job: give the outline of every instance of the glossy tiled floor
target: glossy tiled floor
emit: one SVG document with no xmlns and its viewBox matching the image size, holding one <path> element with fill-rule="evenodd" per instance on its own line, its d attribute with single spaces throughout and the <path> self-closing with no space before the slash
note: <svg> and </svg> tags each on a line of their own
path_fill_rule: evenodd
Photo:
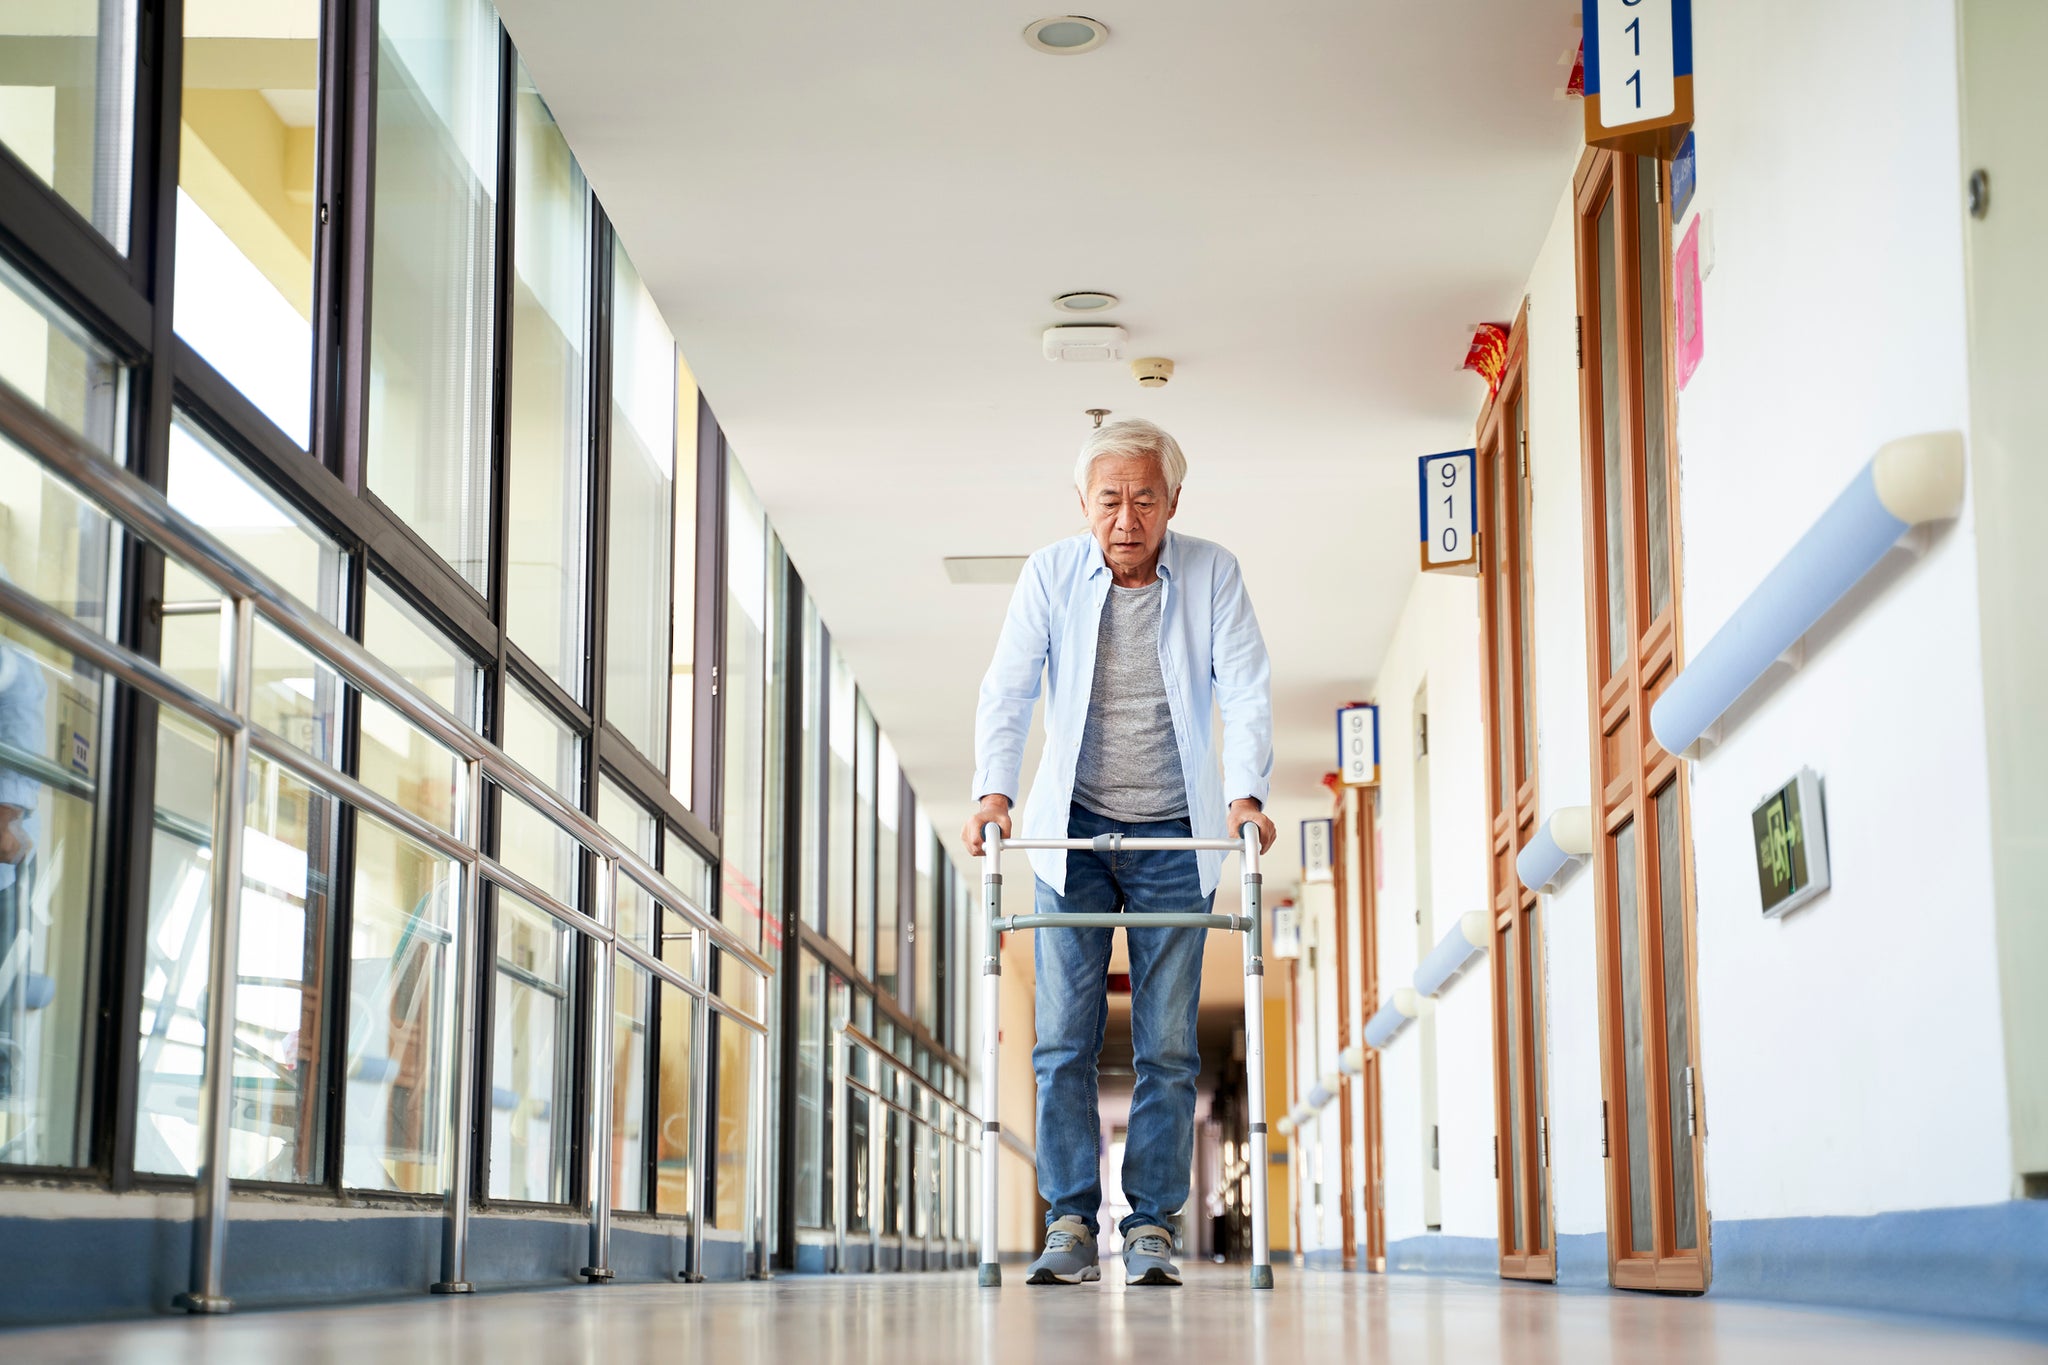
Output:
<svg viewBox="0 0 2048 1365">
<path fill-rule="evenodd" d="M 2048 1361 L 2048 1342 L 1925 1320 L 1888 1319 L 1731 1301 L 1574 1292 L 1423 1277 L 1281 1272 L 1278 1290 L 1254 1296 L 1235 1269 L 1201 1267 L 1181 1290 L 1127 1289 L 1114 1280 L 1093 1287 L 1026 1289 L 1016 1271 L 1001 1291 L 979 1291 L 970 1275 L 787 1278 L 763 1284 L 579 1288 L 242 1315 L 216 1320 L 172 1319 L 0 1334 L 0 1359 L 14 1365 L 32 1361 L 170 1362 L 392 1365 L 413 1361 L 660 1362 L 664 1365 L 834 1365 L 838 1362 L 888 1362 L 892 1365 L 1078 1365 L 1131 1360 L 1177 1365 L 1355 1362 L 1603 1362 Z"/>
</svg>

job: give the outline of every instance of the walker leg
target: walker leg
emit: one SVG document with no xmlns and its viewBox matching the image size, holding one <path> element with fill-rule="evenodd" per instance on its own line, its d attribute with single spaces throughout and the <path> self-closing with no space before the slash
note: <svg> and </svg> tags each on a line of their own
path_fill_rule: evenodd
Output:
<svg viewBox="0 0 2048 1365">
<path fill-rule="evenodd" d="M 1257 830 L 1246 833 L 1243 857 L 1243 902 L 1249 922 L 1245 940 L 1246 1062 L 1250 1150 L 1253 1253 L 1251 1288 L 1272 1290 L 1274 1282 L 1270 1251 L 1268 1196 L 1268 1149 L 1264 1034 L 1261 877 Z"/>
<path fill-rule="evenodd" d="M 982 1037 L 982 1191 L 981 1243 L 978 1286 L 998 1287 L 1003 1283 L 998 1252 L 998 1182 L 1000 1163 L 999 1087 L 1001 936 L 995 922 L 1001 913 L 1001 833 L 991 824 L 985 831 L 983 894 L 986 928 L 985 949 L 980 986 Z"/>
</svg>

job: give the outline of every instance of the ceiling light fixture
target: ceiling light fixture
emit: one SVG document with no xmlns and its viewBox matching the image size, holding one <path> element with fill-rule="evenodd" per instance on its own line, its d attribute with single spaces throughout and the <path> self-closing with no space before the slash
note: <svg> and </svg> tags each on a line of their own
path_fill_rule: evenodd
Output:
<svg viewBox="0 0 2048 1365">
<path fill-rule="evenodd" d="M 1042 19 L 1027 26 L 1023 36 L 1034 49 L 1052 55 L 1073 55 L 1094 50 L 1102 45 L 1109 36 L 1108 27 L 1097 20 L 1080 16 L 1064 15 Z"/>
<path fill-rule="evenodd" d="M 1053 301 L 1054 306 L 1061 311 L 1071 313 L 1091 313 L 1103 311 L 1116 306 L 1119 301 L 1114 295 L 1098 291 L 1077 291 L 1058 296 Z"/>
</svg>

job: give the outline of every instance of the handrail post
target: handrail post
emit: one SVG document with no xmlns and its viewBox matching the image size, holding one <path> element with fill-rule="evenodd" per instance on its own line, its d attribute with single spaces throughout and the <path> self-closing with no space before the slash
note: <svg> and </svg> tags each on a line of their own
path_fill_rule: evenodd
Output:
<svg viewBox="0 0 2048 1365">
<path fill-rule="evenodd" d="M 253 602 L 236 596 L 223 602 L 220 664 L 231 707 L 241 726 L 225 737 L 225 755 L 216 796 L 212 881 L 212 930 L 195 1191 L 190 1289 L 176 1304 L 196 1314 L 223 1314 L 233 1308 L 224 1286 L 226 1226 L 228 1216 L 234 1051 L 241 888 L 241 849 L 247 802 L 254 621 Z"/>
<path fill-rule="evenodd" d="M 767 1036 L 748 1033 L 750 1062 L 749 1073 L 749 1135 L 747 1160 L 748 1228 L 746 1242 L 754 1257 L 754 1270 L 750 1278 L 765 1280 L 773 1277 L 768 1254 L 769 1230 L 767 1212 L 767 1108 L 766 1104 L 768 1043 Z M 766 996 L 764 981 L 762 995 Z"/>
<path fill-rule="evenodd" d="M 691 1282 L 703 1282 L 706 1222 L 705 1191 L 711 1176 L 709 1165 L 715 1158 L 708 1141 L 709 1097 L 708 1087 L 709 1041 L 712 1013 L 706 995 L 690 996 L 693 1020 L 691 1035 L 690 1110 L 691 1171 L 689 1201 L 689 1247 L 686 1277 Z M 692 980 L 703 986 L 707 978 L 708 950 L 700 934 L 692 942 Z"/>
<path fill-rule="evenodd" d="M 1270 1289 L 1274 1286 L 1268 1220 L 1268 1140 L 1266 1119 L 1262 929 L 1262 877 L 1260 869 L 1260 831 L 1248 822 L 1242 829 L 1242 897 L 1248 921 L 1244 943 L 1246 1030 L 1246 1057 L 1251 1175 L 1253 1260 L 1250 1283 L 1254 1289 Z"/>
<path fill-rule="evenodd" d="M 613 1061 L 614 998 L 617 950 L 611 943 L 587 939 L 595 954 L 591 1066 L 588 1179 L 589 1215 L 589 1263 L 578 1272 L 589 1283 L 603 1283 L 615 1278 L 609 1264 L 610 1219 L 613 1200 L 612 1127 L 615 1081 Z M 606 926 L 616 928 L 614 901 L 616 869 L 610 857 L 600 856 L 596 859 L 595 889 L 597 918 Z"/>
<path fill-rule="evenodd" d="M 1000 827 L 992 823 L 984 826 L 983 902 L 985 926 L 985 951 L 981 975 L 982 1071 L 982 1162 L 983 1170 L 981 1246 L 978 1279 L 979 1287 L 1000 1287 L 1002 1279 L 998 1248 L 997 1187 L 1000 1157 L 999 1088 L 1001 934 L 995 925 L 1002 912 L 1002 872 L 1003 836 Z"/>
<path fill-rule="evenodd" d="M 455 939 L 455 1072 L 449 1104 L 448 1161 L 440 1279 L 430 1287 L 434 1294 L 461 1294 L 473 1292 L 465 1270 L 472 1176 L 474 1102 L 477 1085 L 477 995 L 481 943 L 483 883 L 480 860 L 473 855 L 461 868 L 462 884 L 453 931 Z M 475 759 L 463 763 L 466 784 L 464 840 L 474 849 L 480 846 L 483 797 L 482 764 Z"/>
</svg>

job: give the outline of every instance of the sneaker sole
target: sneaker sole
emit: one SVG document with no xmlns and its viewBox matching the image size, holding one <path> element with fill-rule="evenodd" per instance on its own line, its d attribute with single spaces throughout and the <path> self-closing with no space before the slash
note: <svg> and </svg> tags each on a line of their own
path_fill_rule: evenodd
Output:
<svg viewBox="0 0 2048 1365">
<path fill-rule="evenodd" d="M 1143 1286 L 1164 1286 L 1179 1287 L 1183 1282 L 1168 1271 L 1155 1267 L 1148 1270 L 1137 1279 L 1128 1281 L 1129 1284 Z"/>
<path fill-rule="evenodd" d="M 1062 1276 L 1048 1269 L 1035 1270 L 1026 1281 L 1027 1285 L 1069 1285 L 1099 1281 L 1100 1277 L 1099 1266 L 1089 1266 L 1074 1276 Z"/>
</svg>

